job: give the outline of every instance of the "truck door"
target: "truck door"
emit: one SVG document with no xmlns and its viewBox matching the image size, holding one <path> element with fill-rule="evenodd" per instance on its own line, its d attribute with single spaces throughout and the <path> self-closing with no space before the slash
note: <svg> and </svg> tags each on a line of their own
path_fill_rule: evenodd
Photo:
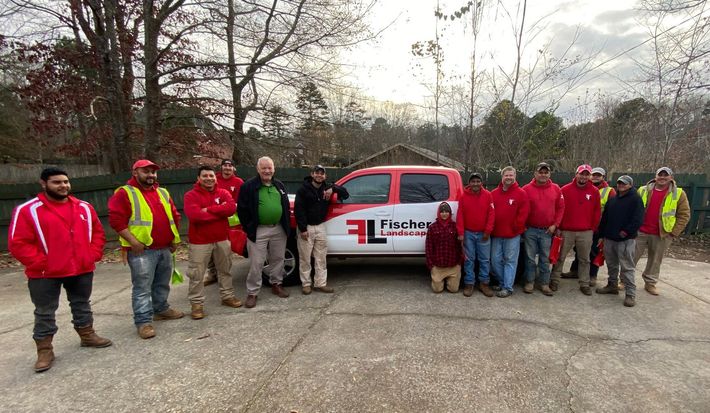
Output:
<svg viewBox="0 0 710 413">
<path fill-rule="evenodd" d="M 398 198 L 395 202 L 394 211 L 394 217 L 390 225 L 384 231 L 393 239 L 394 249 L 397 254 L 423 254 L 425 250 L 425 239 L 428 225 L 436 219 L 438 205 L 443 201 L 448 201 L 452 208 L 452 217 L 456 216 L 457 207 L 456 194 L 451 194 L 448 176 L 444 174 L 430 173 L 420 173 L 403 173 L 400 178 Z"/>
<path fill-rule="evenodd" d="M 393 211 L 392 200 L 394 196 L 392 189 L 392 174 L 384 172 L 380 173 L 356 176 L 340 184 L 348 190 L 349 198 L 345 200 L 339 199 L 330 206 L 326 225 L 329 254 L 357 255 L 362 254 L 391 254 L 393 250 L 392 240 L 379 234 L 384 223 L 391 220 Z"/>
</svg>

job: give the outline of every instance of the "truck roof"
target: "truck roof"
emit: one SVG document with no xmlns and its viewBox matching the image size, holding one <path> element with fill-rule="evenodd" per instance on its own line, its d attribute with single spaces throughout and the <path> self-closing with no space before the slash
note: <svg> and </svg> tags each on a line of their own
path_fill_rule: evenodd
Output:
<svg viewBox="0 0 710 413">
<path fill-rule="evenodd" d="M 411 165 L 394 165 L 390 166 L 380 166 L 364 168 L 361 170 L 381 170 L 385 171 L 400 170 L 405 170 L 434 171 L 445 171 L 443 170 L 452 171 L 457 173 L 460 172 L 452 168 L 440 166 L 433 166 Z"/>
</svg>

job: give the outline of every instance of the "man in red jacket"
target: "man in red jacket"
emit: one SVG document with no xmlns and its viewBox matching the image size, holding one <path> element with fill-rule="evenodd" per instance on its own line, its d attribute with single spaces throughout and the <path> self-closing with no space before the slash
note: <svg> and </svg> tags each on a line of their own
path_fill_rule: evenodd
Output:
<svg viewBox="0 0 710 413">
<path fill-rule="evenodd" d="M 592 169 L 590 165 L 584 164 L 577 168 L 575 177 L 572 182 L 564 186 L 562 190 L 566 206 L 560 226 L 562 233 L 563 241 L 559 259 L 553 267 L 549 288 L 555 291 L 559 288 L 560 279 L 566 256 L 574 246 L 577 250 L 579 263 L 578 267 L 579 285 L 583 294 L 588 295 L 593 294 L 590 285 L 590 257 L 593 235 L 597 230 L 601 215 L 601 204 L 599 191 L 590 180 Z"/>
<path fill-rule="evenodd" d="M 33 335 L 37 350 L 37 359 L 34 368 L 37 373 L 51 368 L 54 357 L 52 339 L 58 330 L 55 319 L 62 285 L 66 291 L 72 315 L 72 322 L 80 338 L 82 347 L 106 347 L 112 345 L 111 341 L 96 334 L 93 328 L 93 317 L 90 301 L 95 263 L 102 258 L 105 239 L 103 228 L 94 209 L 88 202 L 82 201 L 70 195 L 71 187 L 67 173 L 57 168 L 47 168 L 42 171 L 40 181 L 43 191 L 34 198 L 14 208 L 9 229 L 8 246 L 12 255 L 24 265 L 31 299 L 35 307 L 35 319 Z"/>
<path fill-rule="evenodd" d="M 542 162 L 536 166 L 533 180 L 522 188 L 527 193 L 530 206 L 530 211 L 526 222 L 527 228 L 524 235 L 526 258 L 526 283 L 524 287 L 524 292 L 529 294 L 533 292 L 535 284 L 541 289 L 542 293 L 548 296 L 554 295 L 548 286 L 550 274 L 549 256 L 552 238 L 561 222 L 565 207 L 564 198 L 558 185 L 553 183 L 550 178 L 551 168 L 549 164 Z"/>
<path fill-rule="evenodd" d="M 492 267 L 499 280 L 497 296 L 503 298 L 510 296 L 513 292 L 513 285 L 515 278 L 520 248 L 520 236 L 525 230 L 525 225 L 529 211 L 529 204 L 527 194 L 521 189 L 516 181 L 516 171 L 514 167 L 508 166 L 501 171 L 502 180 L 498 187 L 491 192 L 495 209 L 495 220 L 492 235 Z"/>
<path fill-rule="evenodd" d="M 190 281 L 188 295 L 191 305 L 191 315 L 193 319 L 204 319 L 204 290 L 203 275 L 209 262 L 213 260 L 216 267 L 222 305 L 234 308 L 241 307 L 242 303 L 235 296 L 230 272 L 231 266 L 231 247 L 228 238 L 228 217 L 234 214 L 236 206 L 231 194 L 226 190 L 216 187 L 216 175 L 214 169 L 209 166 L 201 166 L 198 171 L 198 180 L 193 189 L 187 192 L 184 197 L 184 211 L 189 221 L 189 265 L 187 274 Z"/>
<path fill-rule="evenodd" d="M 109 224 L 119 234 L 124 256 L 124 263 L 128 263 L 131 270 L 132 286 L 132 305 L 135 325 L 139 336 L 144 339 L 155 337 L 155 330 L 152 324 L 152 320 L 170 320 L 182 318 L 184 314 L 180 311 L 170 308 L 168 301 L 174 260 L 172 255 L 180 242 L 178 229 L 180 216 L 168 191 L 158 185 L 157 178 L 158 165 L 148 160 L 143 159 L 135 162 L 132 169 L 133 177 L 123 186 L 118 188 L 108 202 L 109 216 Z"/>
<path fill-rule="evenodd" d="M 217 173 L 217 187 L 228 191 L 231 195 L 235 203 L 237 202 L 240 188 L 244 181 L 236 175 L 235 168 L 232 159 L 225 159 L 221 161 L 220 173 Z M 204 285 L 207 286 L 217 282 L 217 271 L 214 262 L 211 258 L 204 280 Z M 236 217 L 236 212 L 234 216 Z"/>
<path fill-rule="evenodd" d="M 476 280 L 474 273 L 474 263 L 477 259 L 479 263 L 478 281 L 480 290 L 487 298 L 495 295 L 489 286 L 490 258 L 490 235 L 493 230 L 495 215 L 493 200 L 489 191 L 483 188 L 482 174 L 474 173 L 469 178 L 469 182 L 459 200 L 457 215 L 457 225 L 458 239 L 463 242 L 465 258 L 464 265 L 464 295 L 469 298 L 473 293 Z"/>
</svg>

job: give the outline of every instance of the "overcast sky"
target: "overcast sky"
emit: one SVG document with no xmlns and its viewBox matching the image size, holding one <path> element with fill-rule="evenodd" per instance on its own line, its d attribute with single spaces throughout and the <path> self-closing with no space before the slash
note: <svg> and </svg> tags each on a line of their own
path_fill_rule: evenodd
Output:
<svg viewBox="0 0 710 413">
<path fill-rule="evenodd" d="M 530 64 L 538 50 L 549 43 L 553 55 L 559 56 L 569 45 L 579 27 L 580 35 L 568 57 L 597 54 L 591 67 L 600 66 L 587 75 L 582 82 L 561 101 L 557 113 L 569 122 L 579 121 L 579 109 L 584 101 L 599 92 L 614 98 L 625 98 L 634 94 L 631 84 L 640 78 L 634 58 L 638 60 L 647 49 L 642 44 L 647 38 L 646 29 L 640 22 L 635 0 L 575 0 L 563 2 L 547 0 L 529 0 L 526 18 L 526 29 L 523 39 L 526 45 L 523 67 Z M 370 18 L 374 29 L 382 28 L 391 23 L 376 40 L 362 45 L 344 57 L 351 66 L 352 83 L 357 84 L 366 95 L 380 101 L 408 102 L 425 106 L 432 96 L 431 87 L 435 73 L 432 60 L 412 56 L 411 45 L 418 41 L 434 40 L 435 34 L 435 18 L 436 0 L 381 0 Z M 480 66 L 491 73 L 494 67 L 512 74 L 516 52 L 511 20 L 520 21 L 519 0 L 484 1 L 484 12 L 478 44 Z M 459 20 L 438 22 L 444 56 L 443 70 L 445 75 L 444 84 L 463 83 L 462 79 L 469 70 L 472 40 L 469 16 Z M 440 11 L 449 14 L 466 4 L 466 0 L 440 0 Z M 547 102 L 539 102 L 531 110 L 544 109 Z M 508 11 L 510 17 L 504 12 L 502 3 Z"/>
</svg>

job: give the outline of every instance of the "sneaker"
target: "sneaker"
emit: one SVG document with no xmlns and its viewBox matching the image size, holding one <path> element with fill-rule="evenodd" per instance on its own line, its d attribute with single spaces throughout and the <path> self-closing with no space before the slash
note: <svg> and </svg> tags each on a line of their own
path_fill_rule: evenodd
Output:
<svg viewBox="0 0 710 413">
<path fill-rule="evenodd" d="M 626 296 L 623 305 L 626 307 L 634 307 L 635 305 L 635 297 L 627 295 Z"/>
<path fill-rule="evenodd" d="M 578 277 L 578 275 L 576 271 L 570 271 L 561 274 L 561 278 L 566 279 L 577 279 Z"/>
<path fill-rule="evenodd" d="M 238 299 L 235 297 L 230 297 L 226 299 L 223 299 L 221 302 L 222 305 L 234 308 L 238 308 L 242 306 L 242 302 Z"/>
<path fill-rule="evenodd" d="M 595 287 L 597 283 L 597 278 L 595 277 L 590 277 L 590 281 L 589 283 L 590 287 Z"/>
<path fill-rule="evenodd" d="M 502 290 L 502 287 L 499 285 L 494 285 L 489 287 L 491 288 L 490 289 L 497 292 Z"/>
<path fill-rule="evenodd" d="M 506 289 L 499 289 L 501 290 L 497 291 L 495 295 L 500 298 L 506 298 L 512 295 L 512 292 Z"/>
<path fill-rule="evenodd" d="M 646 283 L 645 286 L 645 290 L 650 294 L 655 296 L 659 295 L 659 293 L 655 285 L 653 284 Z"/>
<path fill-rule="evenodd" d="M 550 281 L 549 286 L 550 289 L 554 292 L 558 291 L 559 287 L 559 282 L 557 281 Z"/>
<path fill-rule="evenodd" d="M 580 286 L 580 290 L 584 295 L 591 296 L 592 294 L 592 288 L 588 286 Z"/>
<path fill-rule="evenodd" d="M 150 324 L 143 324 L 137 327 L 137 329 L 138 335 L 143 339 L 148 339 L 153 338 L 156 334 L 154 329 L 152 325 Z"/>
<path fill-rule="evenodd" d="M 248 308 L 252 308 L 256 306 L 257 299 L 257 295 L 255 295 L 249 294 L 246 299 L 245 302 L 245 307 Z"/>
<path fill-rule="evenodd" d="M 184 317 L 184 313 L 180 311 L 176 310 L 172 308 L 169 308 L 161 313 L 155 314 L 154 313 L 153 320 L 157 321 L 162 320 L 170 320 L 179 319 L 183 317 Z"/>
<path fill-rule="evenodd" d="M 302 293 L 303 295 L 307 295 L 311 294 L 312 290 L 312 287 L 309 285 L 307 285 L 302 287 Z"/>
<path fill-rule="evenodd" d="M 615 286 L 611 284 L 607 284 L 605 287 L 601 287 L 596 289 L 596 293 L 599 294 L 609 294 L 618 295 L 619 291 L 618 287 Z"/>
<path fill-rule="evenodd" d="M 528 294 L 532 294 L 534 289 L 534 284 L 530 282 L 530 283 L 525 283 L 523 291 Z"/>
<path fill-rule="evenodd" d="M 479 290 L 487 297 L 493 297 L 494 293 L 489 287 L 490 286 L 486 283 L 480 283 L 479 286 Z"/>
<path fill-rule="evenodd" d="M 463 291 L 463 295 L 466 297 L 471 297 L 473 294 L 474 290 L 474 286 L 470 284 L 465 284 L 464 287 Z"/>
<path fill-rule="evenodd" d="M 314 290 L 317 291 L 324 293 L 333 293 L 334 291 L 335 290 L 331 287 L 327 286 L 324 286 L 320 287 L 314 287 Z"/>
<path fill-rule="evenodd" d="M 550 288 L 548 285 L 543 285 L 540 287 L 540 291 L 546 296 L 553 296 L 554 294 L 554 293 Z"/>
<path fill-rule="evenodd" d="M 205 316 L 204 308 L 203 304 L 192 304 L 191 307 L 191 318 L 195 320 L 203 319 Z"/>
</svg>

